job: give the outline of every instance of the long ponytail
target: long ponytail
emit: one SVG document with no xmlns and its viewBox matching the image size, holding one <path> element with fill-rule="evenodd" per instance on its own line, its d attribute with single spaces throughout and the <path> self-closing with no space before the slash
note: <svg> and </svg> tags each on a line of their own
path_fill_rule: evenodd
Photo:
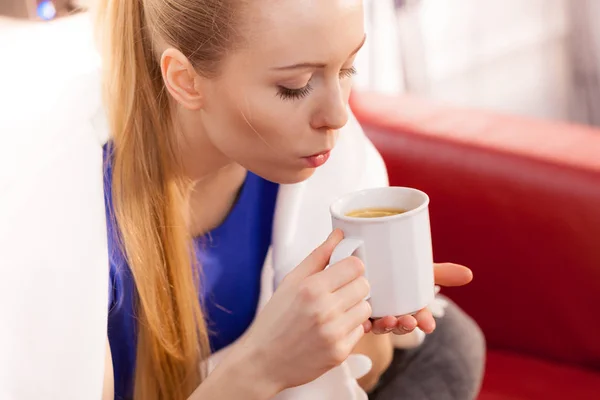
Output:
<svg viewBox="0 0 600 400">
<path fill-rule="evenodd" d="M 209 354 L 207 332 L 198 297 L 199 290 L 198 269 L 193 256 L 193 248 L 184 213 L 187 208 L 186 197 L 188 186 L 177 160 L 171 110 L 162 79 L 160 67 L 154 54 L 142 0 L 99 0 L 98 16 L 99 38 L 103 53 L 104 93 L 113 143 L 113 179 L 112 188 L 115 220 L 119 229 L 121 246 L 132 272 L 136 286 L 137 346 L 134 391 L 134 399 L 153 400 L 166 399 L 173 400 L 186 399 L 200 383 L 203 375 L 200 364 Z"/>
</svg>

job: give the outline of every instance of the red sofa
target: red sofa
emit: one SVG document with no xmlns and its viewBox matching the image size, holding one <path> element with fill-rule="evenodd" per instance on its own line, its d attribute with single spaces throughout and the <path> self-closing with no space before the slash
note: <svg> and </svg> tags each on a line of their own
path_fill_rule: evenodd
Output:
<svg viewBox="0 0 600 400">
<path fill-rule="evenodd" d="M 388 97 L 370 93 L 355 93 L 351 100 L 353 111 L 386 160 L 392 185 L 416 187 L 429 193 L 435 260 L 460 262 L 474 269 L 475 280 L 469 287 L 443 291 L 478 321 L 485 334 L 489 348 L 481 400 L 506 400 L 600 399 L 600 130 L 557 122 L 547 122 L 481 111 L 458 109 L 408 97 Z"/>
</svg>

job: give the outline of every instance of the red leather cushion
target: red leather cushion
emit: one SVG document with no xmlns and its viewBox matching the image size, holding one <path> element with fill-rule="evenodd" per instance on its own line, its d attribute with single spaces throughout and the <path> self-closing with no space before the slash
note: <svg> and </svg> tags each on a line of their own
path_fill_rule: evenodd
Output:
<svg viewBox="0 0 600 400">
<path fill-rule="evenodd" d="M 563 400 L 567 399 L 588 400 L 598 399 L 600 395 L 600 373 L 590 371 L 583 369 L 543 361 L 514 354 L 491 351 L 488 355 L 486 370 L 486 375 L 479 400 Z"/>
<path fill-rule="evenodd" d="M 444 291 L 474 317 L 485 332 L 489 346 L 600 369 L 600 300 L 600 131 L 588 128 L 430 105 L 425 102 L 407 98 L 395 98 L 369 94 L 357 94 L 352 99 L 353 111 L 385 159 L 392 184 L 419 188 L 430 194 L 433 241 L 436 260 L 464 263 L 474 269 L 475 279 L 469 287 Z"/>
</svg>

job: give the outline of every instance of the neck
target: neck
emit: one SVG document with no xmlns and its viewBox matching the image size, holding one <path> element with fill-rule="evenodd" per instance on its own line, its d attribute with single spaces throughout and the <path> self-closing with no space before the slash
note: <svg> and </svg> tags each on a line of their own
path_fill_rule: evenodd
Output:
<svg viewBox="0 0 600 400">
<path fill-rule="evenodd" d="M 244 182 L 247 172 L 245 169 L 237 164 L 230 164 L 222 169 L 201 181 L 195 182 L 192 189 L 189 200 L 190 230 L 192 236 L 199 236 L 219 226 L 229 214 L 235 203 L 239 192 Z"/>
<path fill-rule="evenodd" d="M 215 147 L 206 134 L 196 113 L 192 113 L 185 110 L 179 110 L 177 123 L 179 134 L 181 138 L 179 148 L 184 173 L 193 184 L 189 200 L 189 208 L 190 228 L 192 236 L 199 236 L 219 226 L 227 216 L 234 204 L 247 172 L 243 167 L 229 159 Z"/>
<path fill-rule="evenodd" d="M 207 134 L 200 118 L 197 112 L 191 112 L 182 108 L 178 108 L 175 122 L 179 138 L 179 151 L 184 172 L 189 179 L 195 182 L 200 182 L 218 174 L 223 169 L 230 167 L 234 162 L 229 159 L 218 149 L 214 145 Z"/>
</svg>

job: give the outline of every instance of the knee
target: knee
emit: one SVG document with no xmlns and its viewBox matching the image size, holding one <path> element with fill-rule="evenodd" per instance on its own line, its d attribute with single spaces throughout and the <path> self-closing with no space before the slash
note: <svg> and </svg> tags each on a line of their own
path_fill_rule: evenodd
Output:
<svg viewBox="0 0 600 400">
<path fill-rule="evenodd" d="M 473 377 L 478 379 L 479 384 L 483 377 L 486 355 L 486 343 L 484 334 L 478 324 L 469 316 L 460 310 L 464 315 L 464 319 L 462 323 L 464 326 L 463 332 L 466 345 L 465 353 L 467 356 L 468 364 L 468 368 Z"/>
<path fill-rule="evenodd" d="M 485 366 L 486 348 L 485 337 L 481 329 L 476 322 L 455 304 L 450 302 L 445 315 L 440 321 L 440 325 L 444 328 L 439 330 L 443 337 L 442 341 L 453 347 L 453 351 L 456 356 L 457 367 L 461 369 L 461 374 L 465 379 L 465 391 L 471 395 L 464 398 L 474 398 L 479 391 L 483 378 Z"/>
</svg>

